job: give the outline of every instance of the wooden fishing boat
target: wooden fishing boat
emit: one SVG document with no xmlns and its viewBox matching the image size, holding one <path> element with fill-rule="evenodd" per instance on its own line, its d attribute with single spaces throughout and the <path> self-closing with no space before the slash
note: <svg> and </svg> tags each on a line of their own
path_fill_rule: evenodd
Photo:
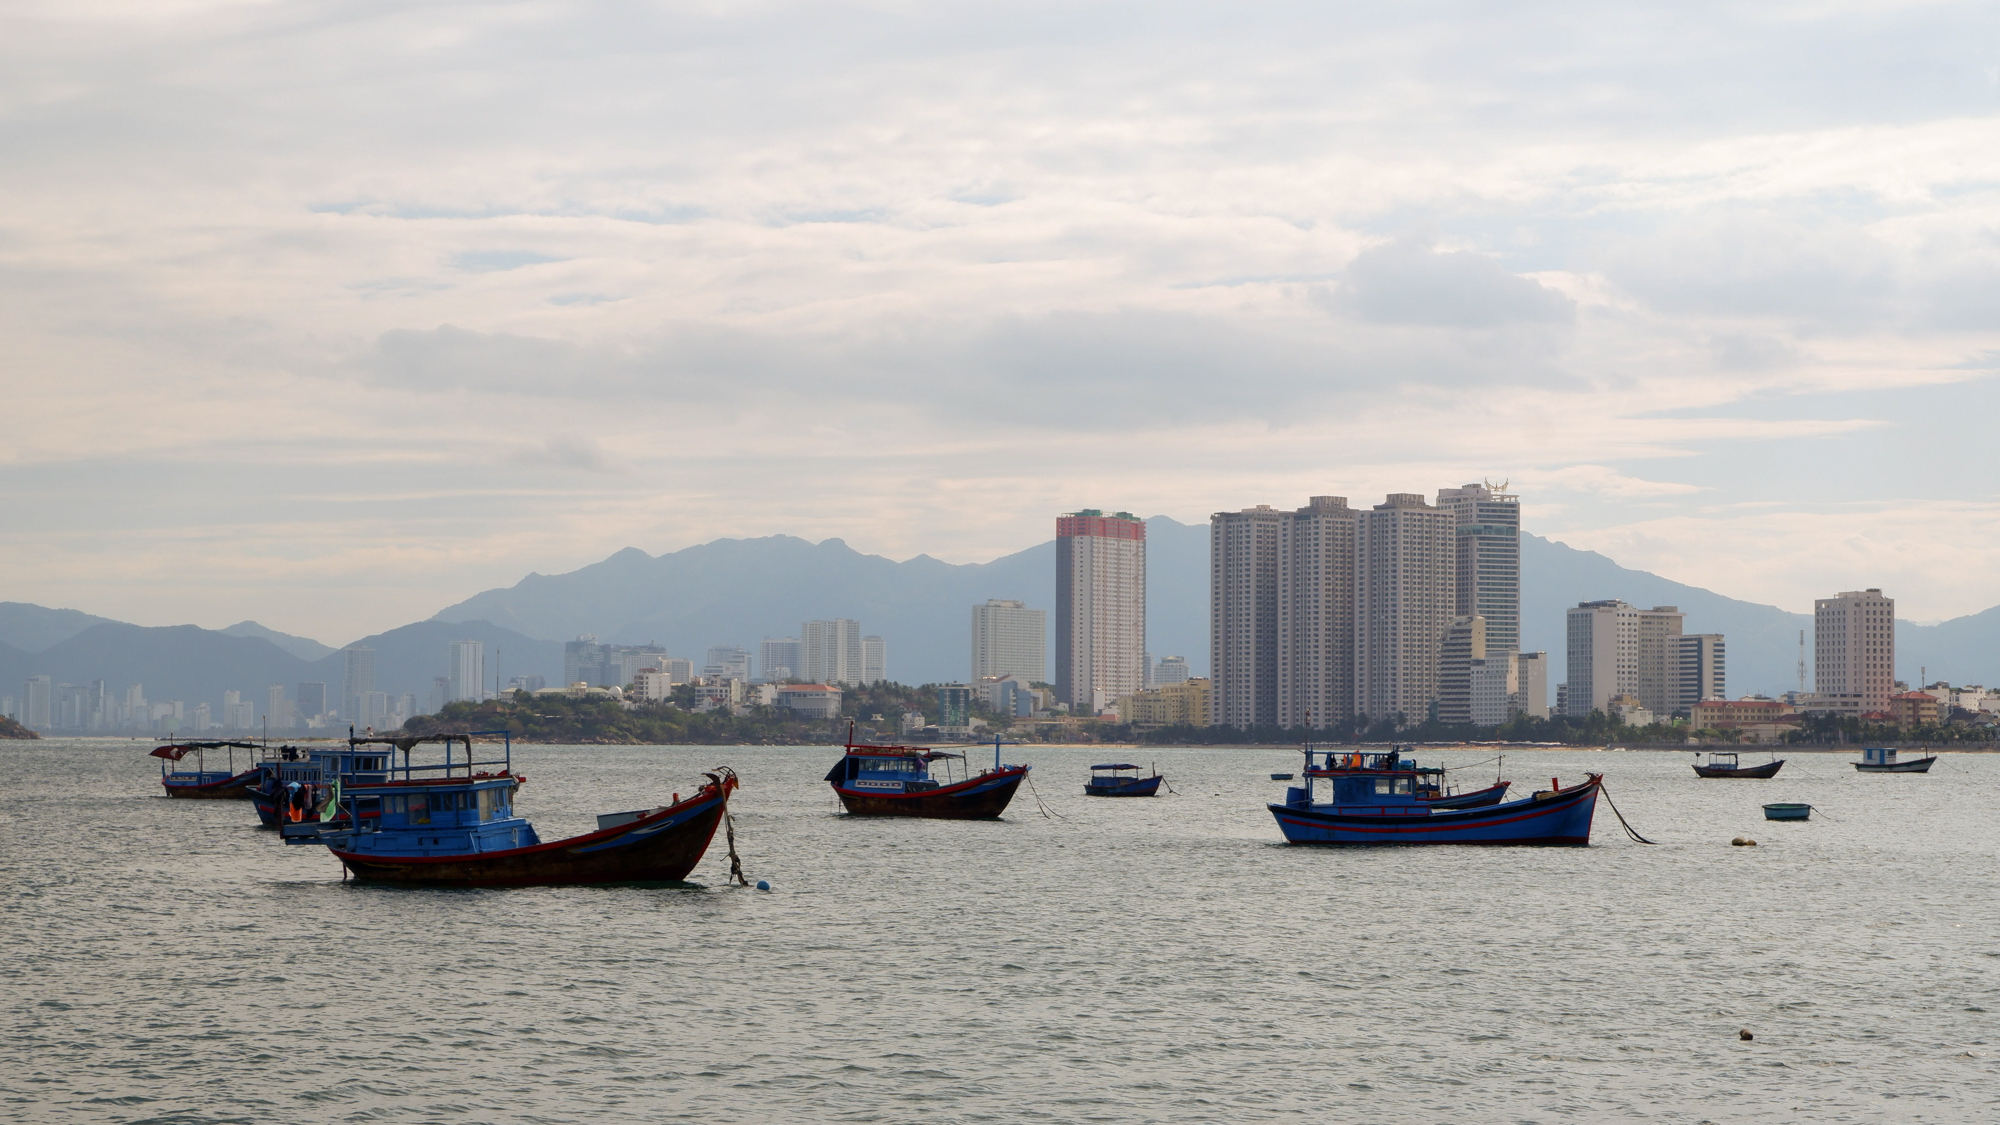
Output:
<svg viewBox="0 0 2000 1125">
<path fill-rule="evenodd" d="M 1085 783 L 1084 791 L 1086 796 L 1113 797 L 1154 797 L 1164 780 L 1155 768 L 1151 776 L 1141 776 L 1137 765 L 1126 763 L 1093 765 L 1091 777 Z"/>
<path fill-rule="evenodd" d="M 503 731 L 411 738 L 349 739 L 350 748 L 382 742 L 404 751 L 404 764 L 391 763 L 382 781 L 338 783 L 318 822 L 281 825 L 285 844 L 323 844 L 357 880 L 424 886 L 499 886 L 595 884 L 619 882 L 678 882 L 688 877 L 704 854 L 718 825 L 726 821 L 728 796 L 739 786 L 734 772 L 718 767 L 692 796 L 650 809 L 601 815 L 597 831 L 544 843 L 529 822 L 515 813 L 512 803 L 520 781 L 511 766 L 511 741 Z M 505 758 L 476 761 L 473 738 L 496 735 L 507 741 Z M 410 765 L 409 752 L 423 743 L 439 743 L 447 749 L 443 764 Z M 465 762 L 454 762 L 448 748 L 456 742 L 465 745 Z"/>
<path fill-rule="evenodd" d="M 1587 846 L 1595 804 L 1601 785 L 1601 775 L 1589 774 L 1585 782 L 1563 789 L 1552 779 L 1551 788 L 1527 799 L 1473 808 L 1440 808 L 1418 799 L 1419 770 L 1392 749 L 1386 752 L 1309 752 L 1303 785 L 1287 787 L 1285 802 L 1268 805 L 1288 843 L 1318 845 L 1449 844 Z"/>
<path fill-rule="evenodd" d="M 1812 809 L 1811 804 L 1797 803 L 1769 803 L 1762 806 L 1766 819 L 1775 821 L 1784 820 L 1794 820 L 1801 821 L 1808 820 Z"/>
<path fill-rule="evenodd" d="M 843 757 L 825 775 L 848 814 L 868 816 L 900 816 L 947 819 L 993 819 L 1000 816 L 1031 769 L 1025 765 L 1002 765 L 996 738 L 994 768 L 954 781 L 930 776 L 933 762 L 965 761 L 966 756 L 925 747 L 855 744 L 850 733 Z"/>
<path fill-rule="evenodd" d="M 254 765 L 240 773 L 236 771 L 233 756 L 235 749 L 258 750 L 256 744 L 224 741 L 174 742 L 154 748 L 149 755 L 161 759 L 161 783 L 168 797 L 183 799 L 207 799 L 240 800 L 251 799 L 250 787 L 260 779 L 260 770 Z M 205 754 L 208 749 L 228 749 L 230 763 L 227 770 L 210 771 L 205 769 Z M 194 770 L 168 770 L 168 762 L 179 763 L 191 751 L 198 757 Z"/>
<path fill-rule="evenodd" d="M 1863 750 L 1863 761 L 1853 763 L 1858 772 L 1871 773 L 1926 773 L 1937 758 L 1933 755 L 1918 759 L 1899 761 L 1897 749 L 1892 747 L 1870 747 Z"/>
<path fill-rule="evenodd" d="M 1710 752 L 1707 763 L 1695 762 L 1693 767 L 1698 776 L 1707 778 L 1767 779 L 1776 775 L 1786 760 L 1779 759 L 1753 766 L 1740 766 L 1738 753 L 1732 752 Z"/>
</svg>

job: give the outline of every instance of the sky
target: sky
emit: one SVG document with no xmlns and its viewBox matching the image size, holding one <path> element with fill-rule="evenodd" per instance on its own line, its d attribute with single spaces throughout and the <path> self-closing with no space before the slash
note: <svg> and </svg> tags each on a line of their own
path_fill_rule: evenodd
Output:
<svg viewBox="0 0 2000 1125">
<path fill-rule="evenodd" d="M 2000 7 L 1954 3 L 872 4 L 22 1 L 0 10 L 0 596 L 151 624 L 259 622 L 336 644 L 429 615 L 479 590 L 581 566 L 630 545 L 655 554 L 722 537 L 792 534 L 890 556 L 982 562 L 1051 538 L 1056 513 L 1091 506 L 1198 522 L 1218 510 L 1507 480 L 1531 530 L 1677 580 L 1797 611 L 1837 590 L 1881 586 L 1917 621 L 2000 605 Z"/>
</svg>

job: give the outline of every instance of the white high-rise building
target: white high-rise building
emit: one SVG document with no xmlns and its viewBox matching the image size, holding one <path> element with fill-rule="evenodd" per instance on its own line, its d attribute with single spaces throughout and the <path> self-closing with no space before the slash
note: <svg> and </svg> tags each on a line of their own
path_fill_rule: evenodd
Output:
<svg viewBox="0 0 2000 1125">
<path fill-rule="evenodd" d="M 1548 690 L 1548 656 L 1545 651 L 1519 653 L 1516 662 L 1518 689 L 1516 709 L 1525 715 L 1538 718 L 1547 718 L 1550 713 Z"/>
<path fill-rule="evenodd" d="M 354 646 L 345 649 L 344 670 L 343 715 L 351 721 L 357 713 L 359 694 L 375 690 L 375 649 L 363 646 Z"/>
<path fill-rule="evenodd" d="M 1146 625 L 1146 523 L 1126 511 L 1108 515 L 1094 508 L 1064 515 L 1057 519 L 1057 591 L 1056 688 L 1058 700 L 1080 710 L 1142 690 L 1145 681 Z"/>
<path fill-rule="evenodd" d="M 752 678 L 752 661 L 749 651 L 733 645 L 726 645 L 708 648 L 703 675 L 749 682 Z M 634 667 L 632 671 L 636 675 L 638 668 Z"/>
<path fill-rule="evenodd" d="M 1151 684 L 1155 687 L 1184 683 L 1191 678 L 1189 666 L 1185 657 L 1177 655 L 1162 656 L 1152 666 Z"/>
<path fill-rule="evenodd" d="M 1408 723 L 1424 722 L 1437 698 L 1441 650 L 1445 630 L 1455 615 L 1457 546 L 1455 515 L 1429 505 L 1419 494 L 1390 494 L 1385 502 L 1361 514 L 1357 538 L 1356 653 L 1357 704 L 1360 712 L 1377 721 L 1399 715 Z"/>
<path fill-rule="evenodd" d="M 1814 707 L 1850 713 L 1889 710 L 1889 700 L 1895 689 L 1895 603 L 1878 588 L 1844 592 L 1833 598 L 1815 600 L 1814 673 Z"/>
<path fill-rule="evenodd" d="M 1671 715 L 1680 701 L 1681 673 L 1679 640 L 1683 634 L 1684 614 L 1673 606 L 1657 606 L 1649 610 L 1638 610 L 1637 694 L 1643 707 L 1663 719 Z"/>
<path fill-rule="evenodd" d="M 849 687 L 859 685 L 865 672 L 863 647 L 858 622 L 847 619 L 807 621 L 802 624 L 800 634 L 801 658 L 803 666 L 801 678 L 810 683 Z"/>
<path fill-rule="evenodd" d="M 862 637 L 862 679 L 864 684 L 874 684 L 886 681 L 886 643 L 883 637 L 876 634 Z"/>
<path fill-rule="evenodd" d="M 1463 724 L 1475 722 L 1473 696 L 1473 670 L 1475 665 L 1485 668 L 1488 653 L 1485 618 L 1475 615 L 1455 617 L 1446 631 L 1440 659 L 1438 718 L 1444 723 Z M 1504 721 L 1505 697 L 1501 702 L 1503 718 L 1493 722 Z"/>
<path fill-rule="evenodd" d="M 1495 652 L 1485 657 L 1469 661 L 1467 674 L 1470 723 L 1481 726 L 1496 726 L 1510 720 L 1521 708 L 1519 681 L 1520 654 Z"/>
<path fill-rule="evenodd" d="M 971 608 L 971 682 L 976 683 L 986 678 L 1011 675 L 1029 682 L 1046 682 L 1047 611 L 1028 608 L 1019 600 L 990 599 Z"/>
<path fill-rule="evenodd" d="M 1595 710 L 1609 714 L 1610 699 L 1618 694 L 1638 694 L 1639 666 L 1638 650 L 1639 610 L 1620 600 L 1608 599 L 1581 603 L 1567 612 L 1567 646 L 1568 676 L 1565 695 L 1566 713 L 1573 717 L 1586 717 Z"/>
<path fill-rule="evenodd" d="M 450 642 L 448 656 L 449 702 L 467 701 L 480 702 L 487 698 L 484 673 L 483 642 L 466 640 Z M 387 713 L 385 703 L 371 717 L 378 718 Z"/>
<path fill-rule="evenodd" d="M 1452 514 L 1455 524 L 1455 601 L 1457 615 L 1478 615 L 1485 618 L 1489 652 L 1516 653 L 1520 642 L 1520 497 L 1507 491 L 1504 484 L 1469 484 L 1456 488 L 1438 490 L 1437 507 Z"/>
<path fill-rule="evenodd" d="M 1341 496 L 1313 496 L 1281 525 L 1278 557 L 1280 576 L 1277 633 L 1277 721 L 1281 726 L 1325 728 L 1345 724 L 1356 712 L 1355 651 L 1356 544 L 1360 514 Z"/>
<path fill-rule="evenodd" d="M 288 700 L 285 687 L 281 684 L 268 685 L 265 712 L 265 716 L 270 728 L 274 730 L 289 730 L 294 724 L 292 701 Z"/>
<path fill-rule="evenodd" d="M 760 642 L 759 662 L 761 677 L 766 682 L 780 683 L 790 680 L 802 678 L 801 643 L 797 637 L 767 638 Z"/>
</svg>

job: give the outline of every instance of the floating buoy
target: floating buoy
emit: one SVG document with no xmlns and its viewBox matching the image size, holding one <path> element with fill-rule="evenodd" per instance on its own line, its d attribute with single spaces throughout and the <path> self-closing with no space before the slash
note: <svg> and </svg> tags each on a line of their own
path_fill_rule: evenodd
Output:
<svg viewBox="0 0 2000 1125">
<path fill-rule="evenodd" d="M 1743 1029 L 1739 1031 L 1739 1039 L 1742 1041 L 1753 1041 L 1753 1033 L 1747 1029 Z"/>
<path fill-rule="evenodd" d="M 771 888 L 768 881 L 760 879 L 756 885 L 756 889 L 763 891 L 769 891 Z"/>
<path fill-rule="evenodd" d="M 1731 846 L 1757 846 L 1757 841 L 1748 837 L 1739 836 L 1732 839 Z"/>
</svg>

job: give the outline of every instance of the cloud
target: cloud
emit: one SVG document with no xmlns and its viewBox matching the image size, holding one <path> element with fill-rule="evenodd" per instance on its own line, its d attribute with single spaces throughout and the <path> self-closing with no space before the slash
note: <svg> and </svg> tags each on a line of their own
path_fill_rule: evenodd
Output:
<svg viewBox="0 0 2000 1125">
<path fill-rule="evenodd" d="M 567 434 L 551 436 L 539 447 L 530 447 L 517 452 L 512 459 L 517 464 L 532 466 L 547 465 L 598 473 L 623 473 L 627 466 L 607 452 L 599 441 L 587 436 Z"/>
<path fill-rule="evenodd" d="M 1574 319 L 1576 305 L 1570 298 L 1535 281 L 1510 273 L 1491 257 L 1467 251 L 1438 251 L 1421 241 L 1405 239 L 1366 249 L 1346 267 L 1344 283 L 1335 290 L 1335 300 L 1366 320 L 1382 323 L 1464 328 L 1492 328 L 1515 324 L 1562 323 Z"/>
</svg>

